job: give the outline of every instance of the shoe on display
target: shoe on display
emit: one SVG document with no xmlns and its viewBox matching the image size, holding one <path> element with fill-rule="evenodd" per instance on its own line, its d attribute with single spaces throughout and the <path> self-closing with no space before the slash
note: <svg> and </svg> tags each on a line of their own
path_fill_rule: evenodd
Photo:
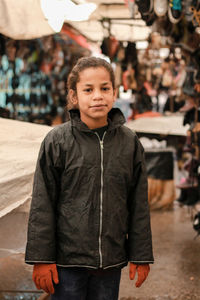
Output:
<svg viewBox="0 0 200 300">
<path fill-rule="evenodd" d="M 155 14 L 159 17 L 165 16 L 168 10 L 168 1 L 166 0 L 154 0 L 153 7 L 154 5 L 154 10 Z"/>
<path fill-rule="evenodd" d="M 137 4 L 139 12 L 140 12 L 142 16 L 151 14 L 153 11 L 153 0 L 136 0 L 135 3 Z"/>
<path fill-rule="evenodd" d="M 183 93 L 188 96 L 194 97 L 196 96 L 196 92 L 194 88 L 195 83 L 194 80 L 195 68 L 191 66 L 192 67 L 188 66 L 187 67 L 186 69 L 187 73 L 186 78 L 182 88 Z M 183 108 L 182 109 L 183 111 Z"/>
<path fill-rule="evenodd" d="M 156 16 L 154 12 L 148 15 L 142 15 L 142 18 L 145 22 L 147 26 L 152 26 L 155 20 L 156 20 Z"/>
<path fill-rule="evenodd" d="M 193 4 L 194 0 L 182 0 L 182 6 L 183 6 L 182 10 L 185 18 L 187 22 L 192 22 L 193 16 L 193 14 L 190 8 L 192 8 L 190 7 L 194 5 Z"/>
<path fill-rule="evenodd" d="M 191 145 L 187 145 L 187 144 L 183 146 L 182 151 L 183 152 L 187 152 L 193 154 L 195 153 L 195 148 Z"/>
<path fill-rule="evenodd" d="M 198 1 L 193 0 L 192 3 L 192 4 L 189 8 L 189 12 L 191 15 L 191 20 L 194 27 L 199 27 L 200 25 L 200 12 L 199 14 L 200 5 L 199 0 Z"/>
<path fill-rule="evenodd" d="M 188 174 L 196 174 L 197 172 L 198 167 L 199 163 L 197 158 L 193 157 L 190 157 L 188 160 L 187 159 L 183 165 L 183 169 L 188 172 L 190 173 Z"/>
<path fill-rule="evenodd" d="M 178 23 L 180 21 L 182 14 L 182 5 L 181 0 L 171 0 L 169 1 L 168 12 L 168 16 L 171 22 L 174 24 Z"/>
<path fill-rule="evenodd" d="M 195 107 L 196 107 L 195 101 L 194 101 L 193 97 L 191 97 L 187 99 L 186 98 L 184 106 L 182 106 L 179 110 L 179 112 L 186 112 L 190 110 Z"/>
</svg>

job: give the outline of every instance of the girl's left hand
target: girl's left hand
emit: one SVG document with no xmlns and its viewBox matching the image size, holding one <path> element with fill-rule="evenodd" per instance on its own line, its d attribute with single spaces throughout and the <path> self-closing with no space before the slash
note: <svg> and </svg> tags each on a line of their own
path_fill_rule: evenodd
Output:
<svg viewBox="0 0 200 300">
<path fill-rule="evenodd" d="M 130 280 L 134 280 L 136 272 L 137 270 L 138 276 L 135 286 L 139 288 L 146 279 L 150 270 L 150 268 L 149 264 L 145 264 L 139 265 L 141 264 L 135 264 L 130 262 L 129 272 L 129 276 Z"/>
</svg>

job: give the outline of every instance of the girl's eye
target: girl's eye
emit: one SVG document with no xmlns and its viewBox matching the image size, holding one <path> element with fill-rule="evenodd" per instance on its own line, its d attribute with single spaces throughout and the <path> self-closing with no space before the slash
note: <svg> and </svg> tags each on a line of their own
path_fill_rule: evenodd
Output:
<svg viewBox="0 0 200 300">
<path fill-rule="evenodd" d="M 107 91 L 111 89 L 108 87 L 105 87 L 101 88 L 105 91 Z"/>
<path fill-rule="evenodd" d="M 86 88 L 88 89 L 84 89 L 84 92 L 89 92 L 93 89 L 90 88 Z"/>
</svg>

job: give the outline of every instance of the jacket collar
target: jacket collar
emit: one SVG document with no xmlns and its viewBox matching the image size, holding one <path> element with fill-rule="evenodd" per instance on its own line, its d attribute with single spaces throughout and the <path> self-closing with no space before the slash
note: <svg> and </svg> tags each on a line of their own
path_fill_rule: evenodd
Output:
<svg viewBox="0 0 200 300">
<path fill-rule="evenodd" d="M 108 114 L 108 130 L 111 130 L 118 127 L 122 126 L 125 122 L 126 121 L 124 116 L 120 109 L 118 108 L 112 108 L 110 112 Z M 80 111 L 77 109 L 72 109 L 69 111 L 70 115 L 71 123 L 73 127 L 77 127 L 79 130 L 84 131 L 90 131 L 90 130 L 85 123 L 82 122 L 80 118 Z"/>
</svg>

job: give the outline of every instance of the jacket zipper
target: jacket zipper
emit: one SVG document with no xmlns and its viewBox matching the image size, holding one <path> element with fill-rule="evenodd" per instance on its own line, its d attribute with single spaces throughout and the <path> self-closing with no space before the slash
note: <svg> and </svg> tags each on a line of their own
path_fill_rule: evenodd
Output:
<svg viewBox="0 0 200 300">
<path fill-rule="evenodd" d="M 100 144 L 101 158 L 101 181 L 100 198 L 100 221 L 99 238 L 99 250 L 100 264 L 100 268 L 102 268 L 102 248 L 101 250 L 102 244 L 102 226 L 103 208 L 103 174 L 104 170 L 103 165 L 103 153 L 104 145 L 103 143 L 106 132 L 104 132 L 102 139 L 101 141 L 99 136 L 95 131 L 95 133 L 97 136 Z"/>
</svg>

